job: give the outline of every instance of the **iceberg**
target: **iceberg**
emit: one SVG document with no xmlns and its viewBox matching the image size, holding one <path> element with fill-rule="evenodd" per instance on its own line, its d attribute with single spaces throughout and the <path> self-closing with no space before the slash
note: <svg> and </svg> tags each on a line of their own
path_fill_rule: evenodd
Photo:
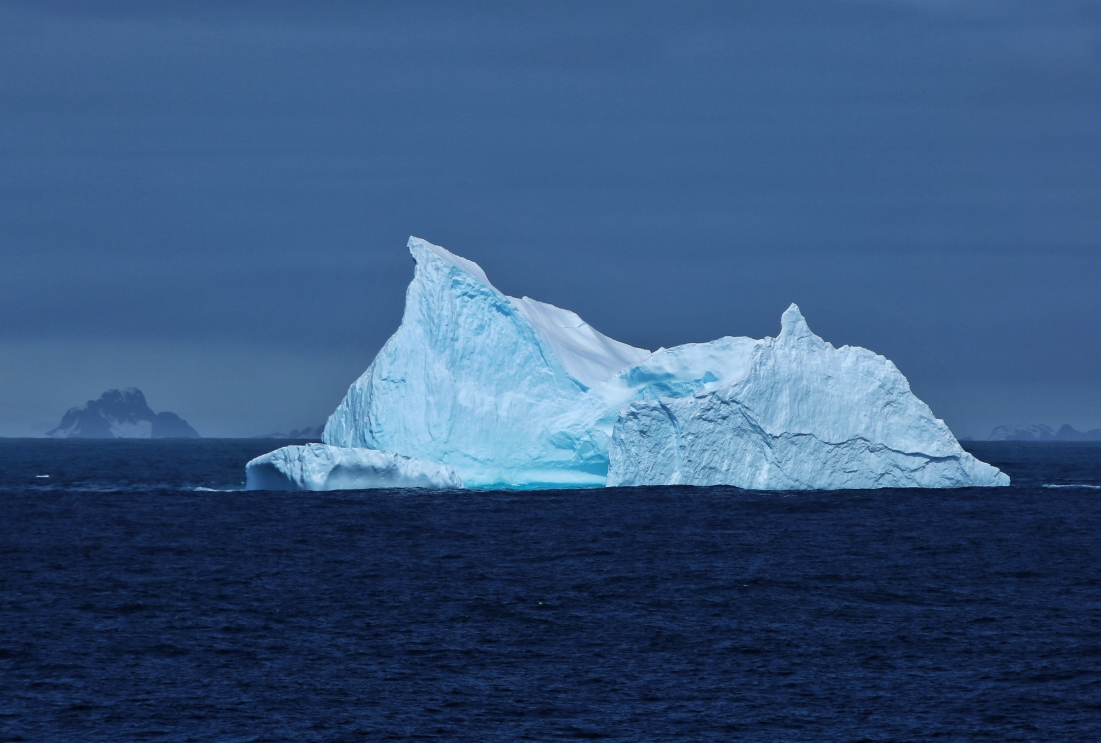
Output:
<svg viewBox="0 0 1101 743">
<path fill-rule="evenodd" d="M 495 289 L 479 266 L 425 241 L 411 237 L 408 245 L 417 266 L 408 290 L 402 323 L 329 419 L 321 440 L 332 446 L 385 450 L 449 465 L 469 487 L 496 488 L 603 486 L 606 482 L 608 433 L 593 426 L 607 410 L 602 397 L 592 392 L 624 367 L 647 358 L 651 352 L 631 347 L 602 335 L 571 312 L 527 298 L 513 299 Z"/>
<path fill-rule="evenodd" d="M 319 448 L 289 447 L 249 462 L 249 487 L 273 484 L 304 489 L 363 487 L 356 482 L 391 482 L 376 474 L 401 458 L 433 487 L 528 488 L 660 485 L 727 485 L 766 490 L 1008 485 L 1009 477 L 965 452 L 943 422 L 911 392 L 907 380 L 889 360 L 863 348 L 833 346 L 812 333 L 796 305 L 785 311 L 777 338 L 728 337 L 651 352 L 608 338 L 570 311 L 525 297 L 517 299 L 500 293 L 477 264 L 413 236 L 407 245 L 416 264 L 401 324 L 329 418 Z"/>
<path fill-rule="evenodd" d="M 428 461 L 407 457 L 390 452 L 332 447 L 318 444 L 284 447 L 251 460 L 246 466 L 246 490 L 304 490 L 321 491 L 384 488 L 425 488 L 456 489 L 464 487 L 462 481 L 450 468 Z"/>
<path fill-rule="evenodd" d="M 783 315 L 780 335 L 755 342 L 745 364 L 730 381 L 693 395 L 631 401 L 620 412 L 610 449 L 609 486 L 640 485 L 727 485 L 764 490 L 845 489 L 895 487 L 949 487 L 1009 485 L 1009 477 L 965 452 L 943 422 L 911 392 L 907 380 L 890 360 L 860 347 L 835 348 L 812 332 L 794 303 Z"/>
</svg>

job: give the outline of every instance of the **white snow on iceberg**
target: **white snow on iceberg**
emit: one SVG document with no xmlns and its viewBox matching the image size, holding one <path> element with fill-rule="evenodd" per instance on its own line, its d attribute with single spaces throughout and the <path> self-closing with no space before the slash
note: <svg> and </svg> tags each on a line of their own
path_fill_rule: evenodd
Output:
<svg viewBox="0 0 1101 743">
<path fill-rule="evenodd" d="M 254 459 L 246 465 L 246 490 L 305 490 L 320 491 L 381 488 L 429 488 L 452 489 L 463 487 L 462 481 L 450 468 L 431 462 L 382 451 L 332 447 L 320 444 L 284 447 Z"/>
<path fill-rule="evenodd" d="M 1008 476 L 966 454 L 941 420 L 913 395 L 905 378 L 890 361 L 862 348 L 835 348 L 812 333 L 794 304 L 784 315 L 777 339 L 726 338 L 651 352 L 607 338 L 570 311 L 530 299 L 506 297 L 495 288 L 478 265 L 418 238 L 409 238 L 409 249 L 416 263 L 401 325 L 327 422 L 323 437 L 328 449 L 283 455 L 285 460 L 250 463 L 250 480 L 274 469 L 299 488 L 318 489 L 352 481 L 328 461 L 372 452 L 370 456 L 405 457 L 442 467 L 468 487 L 535 488 L 602 485 L 725 484 L 764 489 L 987 486 L 1008 484 Z"/>
</svg>

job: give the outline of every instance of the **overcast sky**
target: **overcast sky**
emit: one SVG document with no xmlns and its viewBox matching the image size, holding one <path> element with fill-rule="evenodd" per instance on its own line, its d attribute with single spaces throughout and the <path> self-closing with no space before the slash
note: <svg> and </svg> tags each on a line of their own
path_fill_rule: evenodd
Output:
<svg viewBox="0 0 1101 743">
<path fill-rule="evenodd" d="M 250 435 L 321 424 L 397 325 L 413 267 L 404 244 L 412 233 L 478 262 L 500 290 L 570 308 L 611 337 L 651 349 L 726 335 L 775 336 L 786 305 L 798 302 L 812 329 L 836 345 L 859 344 L 891 358 L 958 436 L 985 437 L 994 425 L 1035 422 L 1101 428 L 1101 3 L 1076 1 L 848 0 L 687 3 L 360 3 L 228 2 L 0 2 L 0 436 L 42 435 L 66 410 L 113 387 L 140 386 L 154 410 L 174 410 L 205 435 Z"/>
</svg>

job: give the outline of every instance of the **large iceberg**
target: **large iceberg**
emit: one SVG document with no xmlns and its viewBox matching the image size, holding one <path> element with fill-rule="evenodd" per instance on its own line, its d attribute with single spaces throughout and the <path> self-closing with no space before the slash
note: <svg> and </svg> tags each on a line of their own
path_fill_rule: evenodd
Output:
<svg viewBox="0 0 1101 743">
<path fill-rule="evenodd" d="M 1008 476 L 965 453 L 946 426 L 910 390 L 906 379 L 890 361 L 860 347 L 835 348 L 811 332 L 795 304 L 784 313 L 780 336 L 760 340 L 733 337 L 650 352 L 605 337 L 572 312 L 527 298 L 511 298 L 496 290 L 478 265 L 415 237 L 407 244 L 416 264 L 401 325 L 329 419 L 322 438 L 332 452 L 372 452 L 437 464 L 470 488 L 526 488 L 683 484 L 726 484 L 759 489 L 807 489 L 1008 485 Z M 284 464 L 276 481 L 307 489 L 340 486 L 354 466 L 343 462 L 341 478 L 296 476 L 298 464 Z M 285 456 L 288 463 L 304 456 L 296 451 Z M 249 487 L 268 481 L 250 475 Z"/>
</svg>

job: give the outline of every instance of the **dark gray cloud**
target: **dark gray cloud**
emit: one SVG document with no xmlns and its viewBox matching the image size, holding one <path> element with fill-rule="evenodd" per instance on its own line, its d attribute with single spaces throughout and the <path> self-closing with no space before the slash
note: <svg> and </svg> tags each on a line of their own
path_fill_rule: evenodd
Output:
<svg viewBox="0 0 1101 743">
<path fill-rule="evenodd" d="M 994 423 L 1035 422 L 1101 427 L 1101 349 L 1101 234 L 1101 5 L 1087 2 L 769 2 L 566 4 L 530 9 L 514 3 L 242 3 L 0 2 L 0 353 L 9 357 L 0 395 L 0 434 L 25 432 L 102 390 L 76 391 L 116 374 L 115 386 L 158 388 L 192 408 L 176 410 L 206 434 L 314 425 L 397 324 L 411 267 L 403 241 L 415 233 L 480 262 L 500 289 L 569 307 L 612 336 L 650 348 L 730 334 L 773 335 L 788 301 L 800 302 L 813 328 L 833 342 L 863 344 L 895 360 L 916 388 L 960 434 L 983 435 Z M 159 358 L 173 349 L 210 360 L 232 348 L 234 375 L 248 375 L 250 410 L 240 409 L 240 387 L 206 377 L 214 361 L 169 382 Z M 33 349 L 49 345 L 51 364 L 69 343 L 75 351 L 69 374 L 37 375 Z M 89 348 L 112 349 L 88 367 Z"/>
</svg>

